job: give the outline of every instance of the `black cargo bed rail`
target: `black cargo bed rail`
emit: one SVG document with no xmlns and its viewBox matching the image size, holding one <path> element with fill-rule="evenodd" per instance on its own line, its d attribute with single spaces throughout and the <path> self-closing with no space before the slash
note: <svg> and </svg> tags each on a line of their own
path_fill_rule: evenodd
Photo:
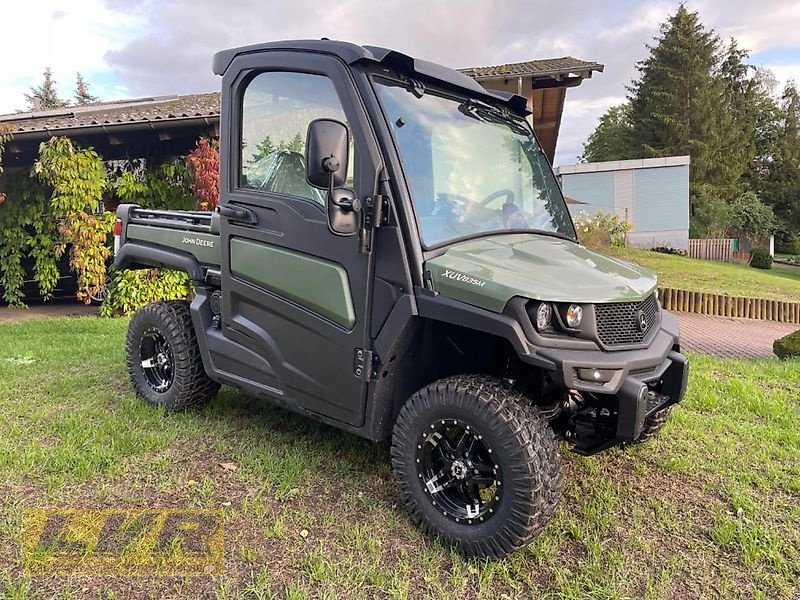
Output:
<svg viewBox="0 0 800 600">
<path fill-rule="evenodd" d="M 155 210 L 152 209 L 131 208 L 128 217 L 128 223 L 156 227 L 172 228 L 205 233 L 212 233 L 212 212 L 189 211 Z"/>
</svg>

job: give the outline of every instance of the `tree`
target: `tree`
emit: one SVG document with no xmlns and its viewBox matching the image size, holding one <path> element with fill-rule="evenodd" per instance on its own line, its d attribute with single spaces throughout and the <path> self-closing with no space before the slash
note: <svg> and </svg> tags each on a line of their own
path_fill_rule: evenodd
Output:
<svg viewBox="0 0 800 600">
<path fill-rule="evenodd" d="M 623 160 L 640 157 L 633 147 L 632 139 L 633 133 L 630 117 L 631 113 L 631 104 L 626 102 L 620 105 L 610 107 L 606 113 L 600 118 L 597 128 L 589 137 L 583 148 L 582 160 L 590 162 Z"/>
<path fill-rule="evenodd" d="M 728 150 L 726 133 L 732 126 L 732 115 L 724 109 L 725 89 L 718 74 L 719 58 L 719 39 L 713 32 L 705 29 L 696 12 L 690 12 L 682 4 L 675 14 L 662 25 L 655 46 L 649 46 L 650 56 L 636 65 L 640 77 L 629 86 L 633 147 L 645 157 L 661 157 L 685 154 L 692 155 L 691 186 L 694 193 L 703 185 L 725 186 L 730 184 L 728 163 L 735 160 Z"/>
<path fill-rule="evenodd" d="M 75 100 L 78 105 L 82 105 L 96 102 L 100 99 L 89 92 L 88 85 L 84 79 L 80 72 L 78 72 L 76 77 Z"/>
<path fill-rule="evenodd" d="M 800 228 L 800 94 L 794 82 L 790 82 L 784 90 L 780 110 L 780 116 L 771 155 L 765 165 L 766 172 L 761 183 L 761 192 L 763 200 L 773 208 L 779 220 L 779 228 L 785 232 L 797 232 Z"/>
<path fill-rule="evenodd" d="M 67 106 L 69 104 L 60 98 L 56 91 L 51 69 L 48 67 L 44 69 L 43 78 L 43 82 L 38 86 L 31 86 L 30 93 L 26 93 L 25 97 L 29 104 L 29 110 L 45 110 Z"/>
<path fill-rule="evenodd" d="M 760 201 L 757 195 L 750 190 L 741 195 L 731 203 L 730 216 L 731 225 L 744 233 L 750 241 L 760 242 L 772 234 L 776 226 L 775 216 L 772 209 Z"/>
</svg>

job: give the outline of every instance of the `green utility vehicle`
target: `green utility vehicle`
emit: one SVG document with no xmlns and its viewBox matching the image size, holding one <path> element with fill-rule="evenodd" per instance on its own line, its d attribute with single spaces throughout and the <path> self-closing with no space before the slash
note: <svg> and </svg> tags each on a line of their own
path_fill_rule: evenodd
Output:
<svg viewBox="0 0 800 600">
<path fill-rule="evenodd" d="M 223 383 L 375 441 L 391 440 L 391 460 L 401 498 L 415 523 L 427 533 L 458 547 L 465 555 L 499 557 L 524 546 L 551 521 L 563 490 L 559 438 L 583 455 L 652 436 L 685 393 L 688 361 L 680 352 L 677 319 L 660 308 L 653 273 L 595 253 L 580 245 L 560 188 L 526 118 L 526 101 L 521 97 L 487 90 L 460 72 L 382 48 L 324 40 L 270 43 L 218 52 L 213 71 L 222 76 L 220 206 L 215 213 L 145 210 L 131 204 L 118 207 L 115 262 L 118 268 L 166 267 L 186 271 L 197 292 L 192 302 L 159 302 L 143 308 L 131 319 L 125 347 L 134 389 L 149 402 L 175 411 L 210 400 Z"/>
</svg>

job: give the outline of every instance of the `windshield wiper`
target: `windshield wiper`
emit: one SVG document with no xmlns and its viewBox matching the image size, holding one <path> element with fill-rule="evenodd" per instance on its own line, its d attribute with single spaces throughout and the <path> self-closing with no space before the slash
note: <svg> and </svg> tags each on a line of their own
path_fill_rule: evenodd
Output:
<svg viewBox="0 0 800 600">
<path fill-rule="evenodd" d="M 461 113 L 468 117 L 484 122 L 499 124 L 507 126 L 513 131 L 518 134 L 525 135 L 529 133 L 527 129 L 515 120 L 506 108 L 493 105 L 471 98 L 459 104 L 458 109 Z"/>
</svg>

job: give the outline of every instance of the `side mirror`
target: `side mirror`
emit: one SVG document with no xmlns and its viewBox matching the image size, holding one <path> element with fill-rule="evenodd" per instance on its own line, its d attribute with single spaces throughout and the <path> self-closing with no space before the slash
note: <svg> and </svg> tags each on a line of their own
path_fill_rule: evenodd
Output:
<svg viewBox="0 0 800 600">
<path fill-rule="evenodd" d="M 328 223 L 330 231 L 337 235 L 346 236 L 354 235 L 358 230 L 361 204 L 351 190 L 344 188 L 348 169 L 349 147 L 349 132 L 346 125 L 336 120 L 323 118 L 311 121 L 308 126 L 305 150 L 306 181 L 314 187 L 327 190 L 327 202 Z"/>
<path fill-rule="evenodd" d="M 326 189 L 330 192 L 335 189 L 344 187 L 348 168 L 349 133 L 345 124 L 332 119 L 317 119 L 309 122 L 305 150 L 305 157 L 306 179 L 309 184 L 320 189 Z"/>
</svg>

